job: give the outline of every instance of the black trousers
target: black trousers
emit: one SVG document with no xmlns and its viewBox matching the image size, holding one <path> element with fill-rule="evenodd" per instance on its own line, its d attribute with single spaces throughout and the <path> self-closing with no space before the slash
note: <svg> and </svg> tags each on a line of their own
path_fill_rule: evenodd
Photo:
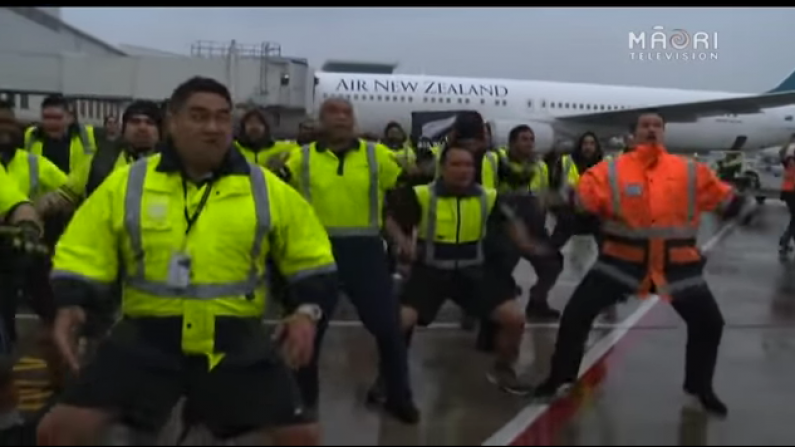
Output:
<svg viewBox="0 0 795 447">
<path fill-rule="evenodd" d="M 592 235 L 597 243 L 600 244 L 600 220 L 594 216 L 578 214 L 574 213 L 569 210 L 560 210 L 555 213 L 556 219 L 555 227 L 551 236 L 552 245 L 557 249 L 561 249 L 573 235 Z"/>
<path fill-rule="evenodd" d="M 787 227 L 781 237 L 780 242 L 780 246 L 787 246 L 790 240 L 795 241 L 795 192 L 786 192 L 781 194 L 782 199 L 786 204 L 789 211 L 790 217 L 789 223 Z"/>
<path fill-rule="evenodd" d="M 551 365 L 550 380 L 557 385 L 576 381 L 589 333 L 596 317 L 607 307 L 618 302 L 621 297 L 634 291 L 599 272 L 591 270 L 578 286 L 563 312 Z M 708 286 L 704 285 L 687 289 L 673 297 L 671 304 L 687 325 L 686 363 L 684 389 L 692 394 L 712 391 L 712 384 L 724 323 L 721 312 Z"/>
</svg>

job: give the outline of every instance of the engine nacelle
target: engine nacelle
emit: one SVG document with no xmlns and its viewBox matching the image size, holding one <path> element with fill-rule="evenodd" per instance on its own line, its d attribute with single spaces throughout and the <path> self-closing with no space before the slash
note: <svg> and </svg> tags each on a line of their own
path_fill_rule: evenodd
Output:
<svg viewBox="0 0 795 447">
<path fill-rule="evenodd" d="M 522 125 L 526 125 L 530 127 L 535 134 L 535 150 L 540 153 L 543 153 L 551 150 L 555 142 L 555 132 L 551 125 L 545 123 L 529 121 L 509 120 L 489 120 L 488 123 L 491 129 L 492 137 L 492 142 L 496 147 L 507 146 L 508 144 L 510 131 L 517 126 Z"/>
</svg>

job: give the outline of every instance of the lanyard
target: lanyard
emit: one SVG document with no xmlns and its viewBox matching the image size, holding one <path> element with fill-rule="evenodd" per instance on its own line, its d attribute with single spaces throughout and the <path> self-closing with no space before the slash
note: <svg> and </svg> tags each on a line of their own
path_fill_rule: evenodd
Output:
<svg viewBox="0 0 795 447">
<path fill-rule="evenodd" d="M 213 184 L 211 180 L 206 186 L 199 203 L 195 211 L 191 217 L 188 211 L 188 186 L 184 177 L 182 181 L 185 200 L 184 215 L 187 223 L 187 227 L 185 232 L 186 236 L 191 230 L 194 224 L 201 214 L 205 207 L 212 189 Z"/>
</svg>

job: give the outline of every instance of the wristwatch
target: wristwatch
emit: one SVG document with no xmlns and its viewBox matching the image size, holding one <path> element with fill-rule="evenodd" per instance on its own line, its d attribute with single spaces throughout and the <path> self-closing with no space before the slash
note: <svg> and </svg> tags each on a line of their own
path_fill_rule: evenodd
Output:
<svg viewBox="0 0 795 447">
<path fill-rule="evenodd" d="M 296 314 L 305 316 L 309 318 L 312 322 L 317 323 L 321 320 L 323 316 L 323 312 L 320 306 L 312 304 L 305 304 L 298 307 L 295 312 Z"/>
</svg>

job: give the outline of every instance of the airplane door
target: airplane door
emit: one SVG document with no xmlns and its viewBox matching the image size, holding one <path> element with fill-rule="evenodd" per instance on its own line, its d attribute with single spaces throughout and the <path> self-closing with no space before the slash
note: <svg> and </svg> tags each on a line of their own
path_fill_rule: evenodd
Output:
<svg viewBox="0 0 795 447">
<path fill-rule="evenodd" d="M 737 136 L 733 144 L 729 150 L 732 151 L 740 151 L 745 144 L 749 138 L 745 135 L 740 135 L 738 136 Z"/>
</svg>

